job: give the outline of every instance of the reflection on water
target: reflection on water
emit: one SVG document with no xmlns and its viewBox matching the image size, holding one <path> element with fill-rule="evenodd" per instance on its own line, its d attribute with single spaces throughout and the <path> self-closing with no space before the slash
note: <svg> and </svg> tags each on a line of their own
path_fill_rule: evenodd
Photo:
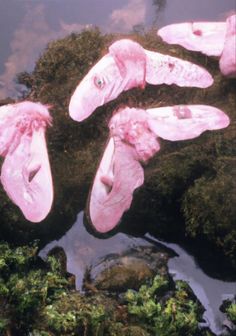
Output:
<svg viewBox="0 0 236 336">
<path fill-rule="evenodd" d="M 168 263 L 169 271 L 175 280 L 180 279 L 188 282 L 193 291 L 206 310 L 204 314 L 204 318 L 212 331 L 217 335 L 222 331 L 222 325 L 224 318 L 224 314 L 219 311 L 219 307 L 224 299 L 233 297 L 236 293 L 236 282 L 227 282 L 212 278 L 205 274 L 197 265 L 193 257 L 186 252 L 186 251 L 176 244 L 166 243 L 155 239 L 147 235 L 142 238 L 136 238 L 120 233 L 107 239 L 100 239 L 93 236 L 87 232 L 83 223 L 83 211 L 78 215 L 77 220 L 70 230 L 59 240 L 53 241 L 47 245 L 40 251 L 40 255 L 43 259 L 51 249 L 57 246 L 64 248 L 67 258 L 67 271 L 76 276 L 76 285 L 77 289 L 81 289 L 85 271 L 92 266 L 96 266 L 101 259 L 106 259 L 113 254 L 120 255 L 129 249 L 136 248 L 140 246 L 149 246 L 165 247 L 174 251 L 177 256 L 170 258 Z"/>
<path fill-rule="evenodd" d="M 196 1 L 184 0 L 119 0 L 115 1 L 105 0 L 71 0 L 67 1 L 63 0 L 46 0 L 42 1 L 26 0 L 14 0 L 8 1 L 4 0 L 0 2 L 0 41 L 1 45 L 0 66 L 0 99 L 9 96 L 14 97 L 20 89 L 14 81 L 16 74 L 23 71 L 32 71 L 35 62 L 49 41 L 66 36 L 72 32 L 78 32 L 85 28 L 93 26 L 97 26 L 104 32 L 117 32 L 128 33 L 136 27 L 143 28 L 148 28 L 154 25 L 157 29 L 169 23 L 193 20 L 223 20 L 229 11 L 235 10 L 235 0 L 229 0 L 225 1 L 219 0 L 200 0 Z"/>
<path fill-rule="evenodd" d="M 138 246 L 150 246 L 151 244 L 145 241 L 140 238 L 136 238 L 119 233 L 108 239 L 100 239 L 91 235 L 87 232 L 83 223 L 83 212 L 79 212 L 76 223 L 71 228 L 60 240 L 56 240 L 46 245 L 39 255 L 43 258 L 45 258 L 48 252 L 53 248 L 57 246 L 63 248 L 67 257 L 67 271 L 75 275 L 76 277 L 76 288 L 81 290 L 84 273 L 90 266 L 96 265 L 99 260 L 111 254 L 116 254 L 120 255 L 129 248 L 134 248 Z"/>
<path fill-rule="evenodd" d="M 174 280 L 182 280 L 187 282 L 190 286 L 195 294 L 206 310 L 203 316 L 212 331 L 217 335 L 221 334 L 222 330 L 221 324 L 225 318 L 224 314 L 219 309 L 223 300 L 229 299 L 233 299 L 234 295 L 236 295 L 236 282 L 227 282 L 212 278 L 205 274 L 199 267 L 193 257 L 177 244 L 167 243 L 155 239 L 153 240 L 175 251 L 177 255 L 176 257 L 169 259 L 168 266 L 170 274 L 172 275 Z"/>
</svg>

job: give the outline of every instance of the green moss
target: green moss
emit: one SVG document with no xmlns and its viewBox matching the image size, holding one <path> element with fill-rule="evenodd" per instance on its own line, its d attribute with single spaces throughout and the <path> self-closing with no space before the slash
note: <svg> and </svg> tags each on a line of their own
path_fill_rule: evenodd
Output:
<svg viewBox="0 0 236 336">
<path fill-rule="evenodd" d="M 107 294 L 97 292 L 84 295 L 72 289 L 67 278 L 62 276 L 58 262 L 51 255 L 45 264 L 37 256 L 37 245 L 25 246 L 18 248 L 12 248 L 5 243 L 0 243 L 1 258 L 3 267 L 0 271 L 0 334 L 4 336 L 10 335 L 55 336 L 59 335 L 108 336 L 145 336 L 157 334 L 166 335 L 189 335 L 194 336 L 201 310 L 197 303 L 192 298 L 188 286 L 182 282 L 178 282 L 175 288 L 168 277 L 157 276 L 152 280 L 141 286 L 137 292 L 128 290 L 123 300 L 112 298 Z M 203 335 L 200 331 L 198 335 Z"/>
<path fill-rule="evenodd" d="M 227 307 L 226 312 L 228 318 L 236 325 L 236 303 L 233 303 L 228 306 L 230 307 Z"/>
<path fill-rule="evenodd" d="M 172 295 L 163 300 L 163 294 L 167 292 L 169 285 L 167 280 L 159 276 L 156 276 L 150 286 L 146 285 L 141 286 L 138 292 L 127 291 L 126 297 L 128 304 L 128 310 L 130 314 L 135 316 L 139 320 L 143 321 L 145 325 L 149 326 L 148 329 L 151 333 L 164 336 L 171 335 L 175 336 L 180 335 L 188 335 L 190 336 L 199 335 L 198 322 L 200 319 L 200 306 L 190 298 L 189 290 L 186 284 L 182 282 L 177 282 L 176 288 Z"/>
<path fill-rule="evenodd" d="M 38 250 L 36 245 L 11 248 L 7 243 L 0 243 L 0 250 L 0 315 L 2 323 L 2 329 L 13 325 L 15 331 L 24 333 L 31 328 L 43 306 L 61 296 L 67 289 L 67 280 L 61 276 L 59 270 L 55 268 L 56 261 L 51 257 L 47 264 L 43 266 L 36 254 Z M 4 322 L 7 315 L 7 321 L 4 328 Z"/>
<path fill-rule="evenodd" d="M 186 230 L 188 234 L 194 237 L 199 236 L 207 237 L 211 242 L 216 244 L 222 251 L 223 249 L 225 255 L 235 262 L 234 258 L 236 254 L 236 226 L 235 228 L 236 209 L 232 206 L 236 201 L 235 189 L 236 187 L 236 170 L 235 168 L 236 160 L 230 157 L 226 157 L 215 162 L 214 164 L 217 168 L 215 176 L 203 176 L 195 180 L 194 185 L 189 188 L 185 194 L 182 205 L 183 210 L 186 222 Z"/>
</svg>

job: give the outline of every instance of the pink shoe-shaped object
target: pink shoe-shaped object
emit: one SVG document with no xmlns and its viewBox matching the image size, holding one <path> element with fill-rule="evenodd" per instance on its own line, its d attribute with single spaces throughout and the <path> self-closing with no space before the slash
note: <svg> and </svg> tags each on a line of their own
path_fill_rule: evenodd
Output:
<svg viewBox="0 0 236 336">
<path fill-rule="evenodd" d="M 134 190 L 144 183 L 144 174 L 142 163 L 145 163 L 158 152 L 160 148 L 159 137 L 167 140 L 174 141 L 190 139 L 197 137 L 203 132 L 207 130 L 215 130 L 227 127 L 229 124 L 229 118 L 225 113 L 215 107 L 203 105 L 181 105 L 177 106 L 156 108 L 145 110 L 133 108 L 124 108 L 112 117 L 109 124 L 110 132 L 110 137 L 104 152 L 95 177 L 90 193 L 87 204 L 87 216 L 91 224 L 96 231 L 100 233 L 105 233 L 116 227 L 125 211 L 129 210 L 132 200 Z"/>
<path fill-rule="evenodd" d="M 47 126 L 51 124 L 51 118 L 49 114 L 47 106 L 37 103 L 27 101 L 19 103 L 0 107 L 0 155 L 4 157 L 4 160 L 1 171 L 1 181 L 4 188 L 9 197 L 22 211 L 26 219 L 32 222 L 40 222 L 46 217 L 51 208 L 53 200 L 53 188 L 52 179 L 45 137 L 45 131 Z"/>
</svg>

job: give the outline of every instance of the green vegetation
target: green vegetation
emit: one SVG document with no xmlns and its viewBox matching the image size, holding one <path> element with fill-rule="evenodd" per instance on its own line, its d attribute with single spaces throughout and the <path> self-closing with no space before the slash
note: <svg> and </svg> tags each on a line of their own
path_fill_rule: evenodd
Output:
<svg viewBox="0 0 236 336">
<path fill-rule="evenodd" d="M 7 243 L 1 243 L 0 248 L 0 330 L 4 330 L 13 324 L 15 332 L 25 332 L 31 328 L 42 308 L 58 298 L 66 292 L 66 288 L 68 284 L 67 280 L 60 275 L 59 269 L 59 265 L 53 257 L 49 257 L 46 265 L 40 265 L 40 259 L 36 258 L 38 249 L 36 245 L 30 246 L 25 246 L 11 249 Z"/>
<path fill-rule="evenodd" d="M 169 285 L 168 280 L 157 275 L 150 286 L 143 285 L 137 293 L 130 290 L 126 293 L 126 298 L 128 302 L 128 309 L 129 313 L 135 316 L 149 326 L 149 332 L 153 335 L 172 336 L 183 335 L 190 336 L 199 335 L 198 322 L 200 318 L 200 309 L 197 303 L 192 300 L 189 290 L 186 284 L 180 281 L 176 282 L 176 287 L 171 296 L 167 296 L 163 298 L 163 294 L 167 294 Z"/>
<path fill-rule="evenodd" d="M 33 335 L 52 335 L 52 331 L 57 335 L 75 335 L 78 328 L 85 330 L 83 335 L 98 335 L 99 326 L 104 319 L 105 313 L 103 306 L 97 302 L 89 303 L 78 293 L 70 290 L 70 284 L 69 280 L 62 276 L 60 270 L 60 265 L 56 259 L 52 256 L 48 257 L 47 262 L 43 263 L 37 256 L 38 249 L 36 245 L 11 248 L 5 243 L 0 243 L 0 335 L 28 335 L 29 332 L 33 332 Z"/>
<path fill-rule="evenodd" d="M 236 303 L 231 303 L 226 309 L 226 313 L 228 318 L 236 325 Z"/>
<path fill-rule="evenodd" d="M 175 287 L 170 279 L 159 275 L 141 287 L 138 291 L 128 290 L 122 300 L 110 297 L 105 293 L 97 291 L 88 295 L 83 295 L 71 288 L 69 278 L 61 275 L 59 262 L 52 256 L 48 257 L 46 263 L 37 257 L 37 245 L 12 248 L 6 243 L 0 243 L 0 335 L 6 336 L 11 335 L 54 336 L 58 335 L 109 336 L 115 336 L 124 335 L 128 336 L 177 335 L 207 335 L 198 329 L 198 321 L 200 320 L 202 311 L 198 303 L 193 298 L 188 286 L 182 282 L 177 282 Z"/>
</svg>

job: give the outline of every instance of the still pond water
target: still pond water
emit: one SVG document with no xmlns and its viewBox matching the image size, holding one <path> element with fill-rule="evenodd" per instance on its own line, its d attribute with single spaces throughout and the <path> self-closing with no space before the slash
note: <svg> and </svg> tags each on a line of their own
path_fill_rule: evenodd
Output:
<svg viewBox="0 0 236 336">
<path fill-rule="evenodd" d="M 84 276 L 87 270 L 95 268 L 100 264 L 102 264 L 112 256 L 122 256 L 129 250 L 145 246 L 156 246 L 157 250 L 167 247 L 173 254 L 168 263 L 169 272 L 174 280 L 183 280 L 187 282 L 205 309 L 203 317 L 208 327 L 217 335 L 221 335 L 223 331 L 222 325 L 225 319 L 225 315 L 219 310 L 223 300 L 228 299 L 232 299 L 236 293 L 236 282 L 232 282 L 216 279 L 204 273 L 193 256 L 177 244 L 168 243 L 160 241 L 148 235 L 138 238 L 119 233 L 107 239 L 99 239 L 88 233 L 83 222 L 83 212 L 78 214 L 77 219 L 73 226 L 66 233 L 62 238 L 53 241 L 46 245 L 40 252 L 40 257 L 45 258 L 50 251 L 56 247 L 60 247 L 64 249 L 67 259 L 67 270 L 76 276 L 76 288 L 82 290 Z"/>
</svg>

